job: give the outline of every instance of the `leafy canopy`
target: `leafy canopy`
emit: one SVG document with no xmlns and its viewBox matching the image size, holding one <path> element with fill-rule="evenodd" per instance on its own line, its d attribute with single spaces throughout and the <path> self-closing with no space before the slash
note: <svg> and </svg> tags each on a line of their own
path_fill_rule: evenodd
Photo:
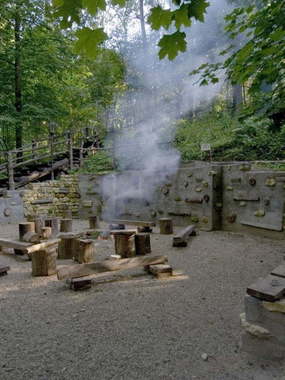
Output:
<svg viewBox="0 0 285 380">
<path fill-rule="evenodd" d="M 151 9 L 148 21 L 152 29 L 157 30 L 162 28 L 166 30 L 175 30 L 173 33 L 164 35 L 161 39 L 158 44 L 160 48 L 159 54 L 160 60 L 167 56 L 171 61 L 177 56 L 179 52 L 184 52 L 187 46 L 186 35 L 180 28 L 191 26 L 192 19 L 203 22 L 207 8 L 210 4 L 205 0 L 172 0 L 174 10 L 168 9 L 164 9 L 160 6 L 156 6 Z M 95 15 L 100 11 L 106 10 L 106 0 L 53 0 L 54 16 L 60 20 L 61 28 L 71 28 L 75 23 L 79 29 L 77 33 L 78 40 L 76 45 L 77 51 L 93 57 L 100 51 L 100 47 L 104 41 L 108 38 L 101 28 L 96 28 L 92 29 L 81 26 L 83 16 L 86 11 L 91 15 Z M 125 7 L 126 0 L 111 0 L 113 6 Z"/>
</svg>

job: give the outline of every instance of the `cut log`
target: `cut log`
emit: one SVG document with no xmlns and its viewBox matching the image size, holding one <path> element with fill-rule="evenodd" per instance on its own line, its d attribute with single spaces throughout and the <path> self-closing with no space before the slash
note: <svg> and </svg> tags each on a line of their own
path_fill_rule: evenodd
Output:
<svg viewBox="0 0 285 380">
<path fill-rule="evenodd" d="M 123 224 L 110 224 L 109 226 L 109 230 L 111 231 L 116 230 L 125 230 L 125 225 Z"/>
<path fill-rule="evenodd" d="M 146 268 L 148 272 L 155 276 L 156 278 L 161 279 L 166 278 L 172 276 L 173 270 L 171 266 L 166 264 L 160 264 L 156 265 L 150 265 Z"/>
<path fill-rule="evenodd" d="M 73 247 L 74 253 L 74 260 L 81 264 L 83 263 L 87 263 L 92 262 L 93 259 L 94 261 L 95 249 L 93 240 L 89 239 L 76 239 L 76 243 L 75 241 L 74 244 L 77 245 Z"/>
<path fill-rule="evenodd" d="M 145 233 L 140 233 L 135 235 L 135 245 L 136 255 L 145 255 L 151 253 L 151 246 L 150 239 L 150 235 Z"/>
<path fill-rule="evenodd" d="M 32 276 L 48 276 L 52 275 L 56 273 L 56 269 L 57 247 L 57 243 L 56 245 L 48 247 L 48 248 L 33 253 L 31 257 L 32 257 Z"/>
<path fill-rule="evenodd" d="M 139 233 L 150 233 L 152 232 L 152 228 L 151 228 L 147 226 L 143 227 L 145 226 L 138 226 L 137 229 Z"/>
<path fill-rule="evenodd" d="M 32 243 L 39 243 L 40 241 L 40 235 L 34 232 L 30 231 L 28 232 L 22 237 L 22 241 Z"/>
<path fill-rule="evenodd" d="M 173 238 L 173 247 L 186 247 L 187 245 L 188 239 L 189 241 L 190 236 L 196 236 L 196 234 L 195 225 L 190 225 L 188 226 L 177 233 Z"/>
<path fill-rule="evenodd" d="M 118 224 L 131 225 L 145 227 L 152 227 L 156 226 L 156 223 L 152 221 L 147 221 L 129 220 L 112 220 L 112 222 Z"/>
<path fill-rule="evenodd" d="M 120 235 L 127 235 L 129 236 L 134 234 L 138 232 L 137 231 L 136 229 L 129 229 L 127 230 L 114 230 L 110 231 L 110 234 L 115 235 L 113 236 Z"/>
<path fill-rule="evenodd" d="M 52 236 L 56 236 L 59 232 L 59 219 L 57 218 L 49 218 L 45 219 L 45 227 L 51 227 L 52 229 Z"/>
<path fill-rule="evenodd" d="M 131 258 L 110 260 L 106 260 L 101 262 L 96 262 L 92 263 L 75 265 L 61 268 L 57 271 L 57 275 L 59 280 L 70 278 L 75 278 L 93 275 L 108 272 L 116 271 L 120 271 L 137 267 L 149 265 L 154 264 L 163 264 L 167 262 L 167 257 L 163 256 L 144 256 L 138 257 Z"/>
<path fill-rule="evenodd" d="M 160 234 L 172 234 L 173 232 L 173 223 L 172 219 L 168 218 L 161 218 L 160 220 L 159 218 Z"/>
<path fill-rule="evenodd" d="M 35 227 L 35 231 L 37 234 L 41 234 L 42 228 L 44 227 L 45 223 L 43 218 L 41 217 L 37 217 L 34 219 Z"/>
<path fill-rule="evenodd" d="M 123 258 L 134 257 L 135 255 L 135 249 L 134 234 L 116 234 L 114 235 L 115 239 L 115 250 L 116 254 L 121 256 Z"/>
<path fill-rule="evenodd" d="M 60 230 L 60 232 L 72 232 L 72 219 L 61 219 Z"/>
<path fill-rule="evenodd" d="M 266 278 L 258 280 L 257 282 L 247 288 L 247 294 L 266 301 L 273 302 L 283 297 L 285 293 L 285 278 L 279 277 L 272 275 L 268 275 Z"/>
<path fill-rule="evenodd" d="M 83 290 L 90 289 L 92 285 L 92 279 L 83 277 L 82 278 L 68 279 L 67 282 L 68 286 L 69 284 L 70 289 L 75 290 Z"/>
<path fill-rule="evenodd" d="M 0 265 L 0 276 L 8 275 L 7 274 L 7 272 L 11 269 L 9 268 L 11 267 L 7 266 Z"/>
<path fill-rule="evenodd" d="M 89 227 L 90 229 L 94 229 L 98 228 L 98 219 L 96 215 L 92 215 L 94 216 L 90 216 L 89 219 Z"/>
<path fill-rule="evenodd" d="M 59 239 L 51 239 L 44 242 L 38 243 L 40 244 L 36 244 L 30 245 L 30 246 L 26 248 L 26 253 L 29 254 L 34 253 L 32 252 L 37 252 L 37 251 L 46 249 L 51 246 L 55 246 L 58 247 Z M 0 240 L 0 244 L 1 246 L 1 242 Z M 28 244 L 27 242 L 26 244 Z"/>
<path fill-rule="evenodd" d="M 19 226 L 19 240 L 22 241 L 24 236 L 27 232 L 35 232 L 35 223 L 33 222 L 27 222 L 23 223 L 20 223 Z"/>
<path fill-rule="evenodd" d="M 73 259 L 74 256 L 76 256 L 77 246 L 77 236 L 73 234 L 64 234 L 66 235 L 60 234 L 62 235 L 58 235 L 61 237 L 58 248 L 58 259 Z"/>
<path fill-rule="evenodd" d="M 52 235 L 52 228 L 50 227 L 42 227 L 40 235 L 41 237 L 41 239 L 45 240 L 49 239 Z"/>
</svg>

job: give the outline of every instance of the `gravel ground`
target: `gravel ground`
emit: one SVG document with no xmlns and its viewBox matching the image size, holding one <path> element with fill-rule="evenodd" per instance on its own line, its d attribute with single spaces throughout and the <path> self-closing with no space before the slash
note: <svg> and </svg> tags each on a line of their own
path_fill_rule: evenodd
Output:
<svg viewBox="0 0 285 380">
<path fill-rule="evenodd" d="M 171 236 L 152 234 L 152 254 L 165 254 L 174 268 L 184 271 L 183 276 L 167 280 L 156 280 L 146 275 L 140 269 L 131 271 L 113 281 L 106 279 L 94 284 L 90 290 L 77 292 L 69 290 L 64 282 L 57 281 L 56 276 L 31 278 L 31 263 L 25 258 L 6 253 L 1 254 L 0 263 L 10 265 L 11 269 L 8 275 L 0 278 L 0 380 L 63 379 L 149 379 L 258 380 L 285 379 L 285 363 L 272 363 L 258 360 L 242 352 L 239 346 L 241 331 L 238 317 L 243 310 L 243 299 L 247 285 L 266 274 L 284 258 L 284 242 L 218 231 L 220 232 L 202 232 L 190 242 L 187 248 L 171 248 Z M 96 241 L 97 258 L 102 258 L 113 252 L 113 241 Z M 16 225 L 1 226 L 1 237 L 15 237 Z M 76 221 L 76 229 L 87 227 L 84 221 Z M 200 356 L 206 352 L 209 360 L 205 361 Z M 66 265 L 68 261 L 59 261 L 59 265 Z"/>
</svg>

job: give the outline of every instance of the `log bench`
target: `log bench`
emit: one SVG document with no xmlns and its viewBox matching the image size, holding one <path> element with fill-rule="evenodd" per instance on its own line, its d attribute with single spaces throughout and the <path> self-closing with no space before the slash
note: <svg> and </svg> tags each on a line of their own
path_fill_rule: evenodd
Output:
<svg viewBox="0 0 285 380">
<path fill-rule="evenodd" d="M 152 221 L 147 221 L 129 220 L 112 220 L 112 223 L 114 223 L 118 225 L 133 225 L 138 227 L 138 232 L 152 232 L 152 228 L 150 227 L 155 227 L 156 225 L 156 223 Z"/>
<path fill-rule="evenodd" d="M 190 225 L 188 226 L 177 233 L 173 238 L 173 247 L 186 247 L 188 243 L 190 236 L 196 236 L 196 234 L 195 225 Z"/>
<path fill-rule="evenodd" d="M 0 239 L 0 250 L 3 248 L 10 248 L 15 249 L 22 252 L 22 254 L 26 254 L 29 256 L 33 253 L 41 250 L 53 245 L 57 244 L 59 241 L 59 239 L 53 239 L 39 243 L 35 244 L 24 242 L 14 240 L 4 239 Z"/>
</svg>

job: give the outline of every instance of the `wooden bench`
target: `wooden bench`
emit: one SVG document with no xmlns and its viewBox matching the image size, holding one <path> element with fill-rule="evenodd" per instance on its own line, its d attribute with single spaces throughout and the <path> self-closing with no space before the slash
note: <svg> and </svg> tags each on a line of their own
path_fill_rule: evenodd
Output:
<svg viewBox="0 0 285 380">
<path fill-rule="evenodd" d="M 156 223 L 152 221 L 147 221 L 129 220 L 112 220 L 112 224 L 113 223 L 120 225 L 133 225 L 138 227 L 138 232 L 152 232 L 152 228 L 150 227 L 155 227 L 156 225 Z"/>
<path fill-rule="evenodd" d="M 39 243 L 33 244 L 14 240 L 4 239 L 0 239 L 0 250 L 3 248 L 10 248 L 15 249 L 19 251 L 22 251 L 23 254 L 27 254 L 29 256 L 33 253 L 47 248 L 48 247 L 57 244 L 59 241 L 59 239 L 53 239 Z"/>
</svg>

